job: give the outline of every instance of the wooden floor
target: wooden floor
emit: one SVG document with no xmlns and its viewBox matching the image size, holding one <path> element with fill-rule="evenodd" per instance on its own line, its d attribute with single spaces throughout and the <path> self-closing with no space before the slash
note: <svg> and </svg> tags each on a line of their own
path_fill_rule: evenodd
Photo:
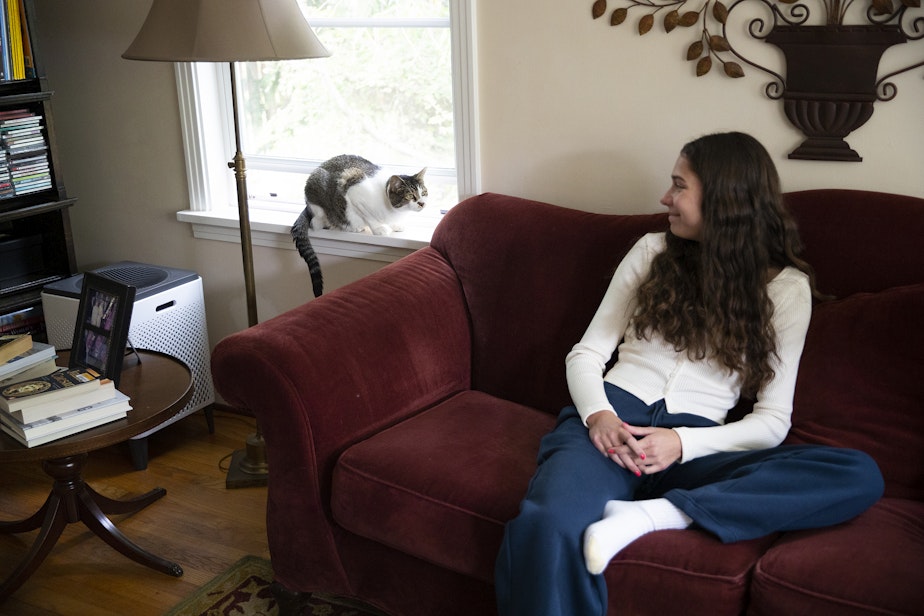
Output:
<svg viewBox="0 0 924 616">
<path fill-rule="evenodd" d="M 247 436 L 254 432 L 254 419 L 222 411 L 215 411 L 215 434 L 209 434 L 201 411 L 149 436 L 149 464 L 146 470 L 134 471 L 126 444 L 91 453 L 85 475 L 88 484 L 104 495 L 118 499 L 138 495 L 156 487 L 166 488 L 167 495 L 136 514 L 112 517 L 118 529 L 141 547 L 182 566 L 185 575 L 176 579 L 135 563 L 109 547 L 81 523 L 69 525 L 42 565 L 24 585 L 0 606 L 0 615 L 134 616 L 161 615 L 246 554 L 268 557 L 265 524 L 266 487 L 227 489 L 225 483 L 228 456 L 236 449 L 242 449 Z M 38 463 L 3 465 L 0 475 L 0 519 L 13 520 L 28 517 L 42 505 L 52 485 Z M 6 578 L 29 548 L 38 531 L 16 535 L 0 535 L 0 579 Z"/>
</svg>

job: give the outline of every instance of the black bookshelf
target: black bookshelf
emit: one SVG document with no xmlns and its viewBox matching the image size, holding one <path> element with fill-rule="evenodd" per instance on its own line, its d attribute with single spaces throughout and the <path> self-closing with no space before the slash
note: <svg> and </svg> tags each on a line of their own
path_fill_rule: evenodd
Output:
<svg viewBox="0 0 924 616">
<path fill-rule="evenodd" d="M 41 310 L 41 291 L 44 285 L 76 274 L 76 264 L 68 210 L 76 202 L 66 194 L 58 158 L 51 103 L 54 92 L 48 89 L 36 39 L 33 0 L 24 0 L 21 4 L 22 14 L 11 17 L 7 8 L 0 18 L 0 36 L 6 36 L 0 44 L 8 55 L 0 57 L 0 196 L 0 333 L 28 332 L 41 341 L 45 336 L 44 319 Z M 11 24 L 22 23 L 19 45 L 23 46 L 21 69 L 15 75 L 13 69 L 18 46 L 10 37 Z"/>
</svg>

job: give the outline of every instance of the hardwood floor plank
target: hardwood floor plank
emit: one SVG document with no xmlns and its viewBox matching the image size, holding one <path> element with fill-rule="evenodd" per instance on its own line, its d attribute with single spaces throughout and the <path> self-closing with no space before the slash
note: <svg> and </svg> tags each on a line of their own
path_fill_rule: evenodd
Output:
<svg viewBox="0 0 924 616">
<path fill-rule="evenodd" d="M 138 513 L 110 516 L 118 529 L 143 549 L 182 565 L 185 574 L 177 579 L 138 564 L 112 549 L 80 523 L 69 525 L 44 562 L 24 585 L 0 606 L 1 616 L 125 616 L 159 616 L 247 554 L 268 558 L 265 522 L 266 488 L 225 489 L 228 458 L 256 428 L 252 418 L 222 411 L 215 412 L 215 434 L 209 434 L 201 411 L 150 436 L 148 469 L 134 471 L 126 443 L 91 453 L 84 475 L 87 483 L 104 496 L 116 499 L 132 498 L 159 486 L 166 489 L 166 495 Z M 0 520 L 16 520 L 32 515 L 46 500 L 52 484 L 39 463 L 5 464 L 0 479 Z M 27 552 L 38 531 L 16 535 L 0 535 L 0 578 L 6 578 Z"/>
</svg>

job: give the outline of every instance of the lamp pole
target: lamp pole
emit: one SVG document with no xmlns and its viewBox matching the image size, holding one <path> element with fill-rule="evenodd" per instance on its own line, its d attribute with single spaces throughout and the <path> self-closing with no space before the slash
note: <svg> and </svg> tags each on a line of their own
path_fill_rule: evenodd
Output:
<svg viewBox="0 0 924 616">
<path fill-rule="evenodd" d="M 235 64 L 232 60 L 229 64 L 231 84 L 232 112 L 236 151 L 233 160 L 227 164 L 234 172 L 236 183 L 241 245 L 248 323 L 248 327 L 258 324 L 253 254 L 247 189 L 245 160 L 242 151 L 239 117 Z M 236 488 L 262 486 L 267 484 L 269 470 L 267 461 L 266 446 L 258 421 L 256 431 L 245 440 L 245 449 L 233 452 L 226 479 L 226 488 L 232 489 Z"/>
<path fill-rule="evenodd" d="M 252 242 L 246 181 L 246 169 L 244 157 L 242 152 L 238 105 L 236 72 L 234 62 L 229 62 L 231 86 L 232 111 L 236 150 L 233 160 L 227 164 L 234 172 L 236 182 L 241 244 L 248 322 L 248 327 L 258 324 Z"/>
</svg>

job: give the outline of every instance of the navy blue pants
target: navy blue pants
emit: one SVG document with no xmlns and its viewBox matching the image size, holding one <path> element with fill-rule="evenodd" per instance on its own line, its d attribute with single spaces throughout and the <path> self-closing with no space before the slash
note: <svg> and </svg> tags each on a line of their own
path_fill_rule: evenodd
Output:
<svg viewBox="0 0 924 616">
<path fill-rule="evenodd" d="M 496 566 L 495 583 L 500 616 L 525 615 L 604 616 L 607 609 L 607 589 L 603 575 L 592 575 L 586 570 L 583 554 L 583 530 L 601 518 L 607 501 L 666 498 L 693 519 L 693 527 L 709 531 L 725 543 L 761 537 L 775 532 L 823 527 L 844 522 L 862 513 L 881 497 L 885 485 L 876 463 L 865 453 L 854 450 L 812 445 L 783 446 L 757 451 L 719 453 L 676 464 L 658 473 L 637 477 L 599 452 L 589 440 L 587 430 L 573 406 L 562 410 L 555 429 L 542 439 L 537 467 L 517 517 L 508 523 Z M 607 384 L 607 394 L 622 419 L 631 425 L 665 427 L 716 425 L 697 415 L 667 413 L 663 400 L 649 406 L 625 391 Z"/>
</svg>

